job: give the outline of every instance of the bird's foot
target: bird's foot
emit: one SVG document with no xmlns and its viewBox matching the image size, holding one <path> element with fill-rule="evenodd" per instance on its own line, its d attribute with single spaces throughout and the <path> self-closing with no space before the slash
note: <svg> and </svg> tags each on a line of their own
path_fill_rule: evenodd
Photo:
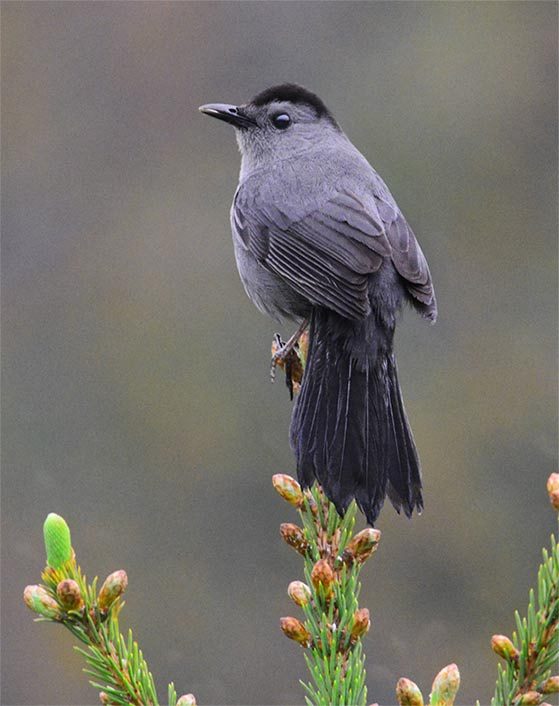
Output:
<svg viewBox="0 0 559 706">
<path fill-rule="evenodd" d="M 275 381 L 275 370 L 277 366 L 285 371 L 286 379 L 286 385 L 289 390 L 291 399 L 293 399 L 293 393 L 299 391 L 304 369 L 304 359 L 299 345 L 299 341 L 305 332 L 307 325 L 307 321 L 304 321 L 294 334 L 290 338 L 287 342 L 283 341 L 279 333 L 275 334 L 272 344 L 272 355 L 270 375 L 272 383 Z M 306 335 L 305 337 L 305 350 L 306 348 Z"/>
</svg>

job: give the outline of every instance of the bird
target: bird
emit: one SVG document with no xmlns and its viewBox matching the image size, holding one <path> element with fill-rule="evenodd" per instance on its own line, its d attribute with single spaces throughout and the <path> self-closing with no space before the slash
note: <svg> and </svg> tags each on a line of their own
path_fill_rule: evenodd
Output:
<svg viewBox="0 0 559 706">
<path fill-rule="evenodd" d="M 238 105 L 215 103 L 200 106 L 199 111 L 233 126 L 241 155 L 240 174 L 230 213 L 235 259 L 246 292 L 257 308 L 277 321 L 295 321 L 299 328 L 278 355 L 286 355 L 308 325 L 309 349 L 300 392 L 294 405 L 290 427 L 290 439 L 302 488 L 309 488 L 316 480 L 342 516 L 354 499 L 370 525 L 374 525 L 386 498 L 408 517 L 423 510 L 422 479 L 419 457 L 402 399 L 393 344 L 396 322 L 405 303 L 433 323 L 437 316 L 437 303 L 428 263 L 413 232 L 383 180 L 346 135 L 320 96 L 295 83 L 283 83 L 263 90 L 246 103 Z"/>
</svg>

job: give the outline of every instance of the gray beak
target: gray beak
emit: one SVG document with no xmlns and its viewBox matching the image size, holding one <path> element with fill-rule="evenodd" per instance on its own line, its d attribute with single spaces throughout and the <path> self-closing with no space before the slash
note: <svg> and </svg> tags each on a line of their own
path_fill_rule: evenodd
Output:
<svg viewBox="0 0 559 706">
<path fill-rule="evenodd" d="M 256 122 L 243 113 L 241 108 L 231 105 L 214 103 L 216 104 L 207 104 L 199 107 L 199 111 L 210 116 L 226 122 L 238 128 L 245 128 L 256 125 Z"/>
</svg>

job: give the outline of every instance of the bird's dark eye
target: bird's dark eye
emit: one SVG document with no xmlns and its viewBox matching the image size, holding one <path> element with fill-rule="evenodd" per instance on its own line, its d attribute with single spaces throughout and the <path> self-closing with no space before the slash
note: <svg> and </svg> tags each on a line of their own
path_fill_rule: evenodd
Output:
<svg viewBox="0 0 559 706">
<path fill-rule="evenodd" d="M 291 122 L 290 116 L 286 113 L 279 113 L 272 116 L 271 120 L 274 126 L 279 129 L 285 129 L 290 126 Z"/>
</svg>

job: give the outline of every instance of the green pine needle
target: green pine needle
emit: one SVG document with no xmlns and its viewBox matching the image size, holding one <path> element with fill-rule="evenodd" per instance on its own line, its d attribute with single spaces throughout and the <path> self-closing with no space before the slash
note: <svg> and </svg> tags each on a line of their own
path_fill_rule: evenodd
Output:
<svg viewBox="0 0 559 706">
<path fill-rule="evenodd" d="M 542 563 L 539 567 L 537 581 L 537 592 L 530 590 L 526 617 L 522 618 L 517 610 L 514 614 L 516 629 L 512 637 L 513 646 L 518 650 L 518 659 L 499 664 L 495 692 L 491 706 L 518 706 L 523 694 L 533 691 L 555 672 L 559 671 L 557 667 L 559 660 L 559 550 L 555 537 L 551 536 L 551 551 L 544 549 L 542 553 Z"/>
</svg>

